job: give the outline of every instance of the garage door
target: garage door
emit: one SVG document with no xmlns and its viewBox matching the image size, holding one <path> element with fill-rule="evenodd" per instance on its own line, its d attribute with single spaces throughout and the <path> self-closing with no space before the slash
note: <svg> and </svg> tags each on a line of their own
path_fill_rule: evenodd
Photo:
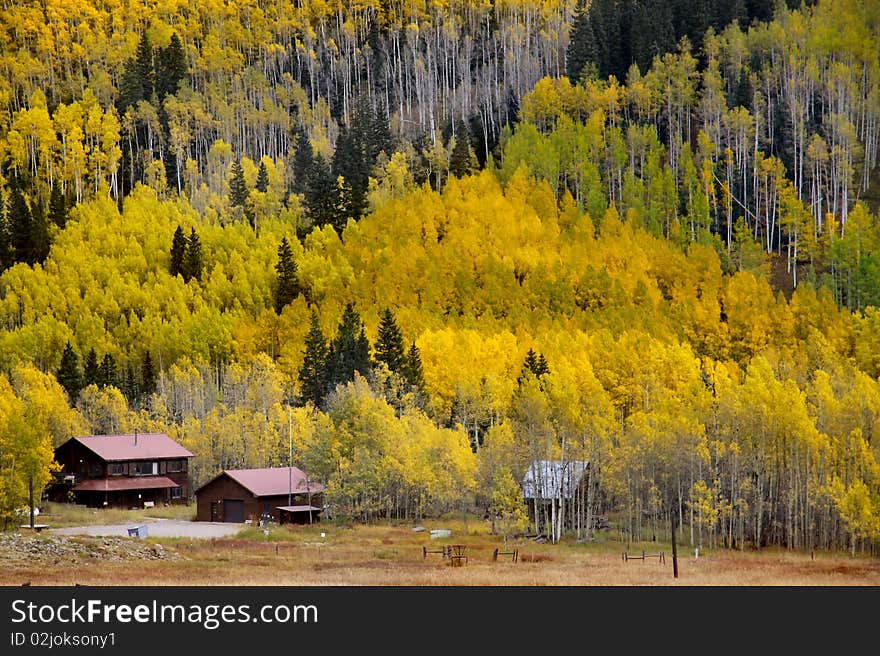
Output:
<svg viewBox="0 0 880 656">
<path fill-rule="evenodd" d="M 225 499 L 223 503 L 224 512 L 223 515 L 223 521 L 227 523 L 244 523 L 244 500 L 239 500 Z"/>
</svg>

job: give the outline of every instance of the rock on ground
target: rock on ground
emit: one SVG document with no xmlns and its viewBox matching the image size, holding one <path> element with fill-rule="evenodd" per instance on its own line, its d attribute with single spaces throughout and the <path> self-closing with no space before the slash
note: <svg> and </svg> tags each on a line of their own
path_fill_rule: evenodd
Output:
<svg viewBox="0 0 880 656">
<path fill-rule="evenodd" d="M 40 562 L 58 563 L 95 562 L 116 562 L 138 560 L 157 560 L 178 559 L 177 555 L 162 545 L 132 538 L 99 537 L 81 536 L 74 537 L 58 536 L 29 536 L 18 533 L 0 534 L 0 562 L 7 564 L 32 564 Z"/>
</svg>

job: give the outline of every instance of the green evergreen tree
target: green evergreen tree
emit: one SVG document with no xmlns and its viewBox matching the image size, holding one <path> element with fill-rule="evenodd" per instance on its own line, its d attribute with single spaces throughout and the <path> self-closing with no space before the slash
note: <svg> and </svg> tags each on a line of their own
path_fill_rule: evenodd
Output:
<svg viewBox="0 0 880 656">
<path fill-rule="evenodd" d="M 464 123 L 460 121 L 455 137 L 455 143 L 450 158 L 450 173 L 459 178 L 463 177 L 472 173 L 475 167 L 474 158 L 467 129 Z"/>
<path fill-rule="evenodd" d="M 305 337 L 304 359 L 299 371 L 298 377 L 300 384 L 300 397 L 304 403 L 311 402 L 314 407 L 318 408 L 322 407 L 326 396 L 328 386 L 327 371 L 328 346 L 319 325 L 317 315 L 313 309 L 310 315 L 310 322 L 309 329 Z"/>
<path fill-rule="evenodd" d="M 140 403 L 140 389 L 133 365 L 128 365 L 123 368 L 123 371 L 119 385 L 120 390 L 127 400 L 129 407 L 137 407 Z"/>
<path fill-rule="evenodd" d="M 245 210 L 250 191 L 247 186 L 240 160 L 237 159 L 232 162 L 231 178 L 229 184 L 229 196 L 230 202 L 233 207 L 240 207 Z"/>
<path fill-rule="evenodd" d="M 332 175 L 344 178 L 346 192 L 344 202 L 338 202 L 335 223 L 337 227 L 344 224 L 349 217 L 359 219 L 364 213 L 366 206 L 366 196 L 370 168 L 365 156 L 364 132 L 363 117 L 360 112 L 354 112 L 352 119 L 352 129 L 341 126 L 331 164 Z"/>
<path fill-rule="evenodd" d="M 170 254 L 170 260 L 169 269 L 172 276 L 183 275 L 184 269 L 188 242 L 182 227 L 178 224 L 173 236 Z"/>
<path fill-rule="evenodd" d="M 200 280 L 203 272 L 203 260 L 201 243 L 194 226 L 187 240 L 186 250 L 182 270 L 183 277 L 185 282 L 193 279 Z"/>
<path fill-rule="evenodd" d="M 122 117 L 129 107 L 136 107 L 140 101 L 151 101 L 155 80 L 155 73 L 153 59 L 153 51 L 146 32 L 144 32 L 140 39 L 134 56 L 125 62 L 119 86 L 119 92 L 116 102 L 117 110 Z"/>
<path fill-rule="evenodd" d="M 147 81 L 142 78 L 136 61 L 133 57 L 125 62 L 121 79 L 119 85 L 119 92 L 116 101 L 116 107 L 120 116 L 123 116 L 129 107 L 136 107 L 139 102 L 149 98 L 147 90 Z"/>
<path fill-rule="evenodd" d="M 371 374 L 370 348 L 359 313 L 355 310 L 353 304 L 349 302 L 346 305 L 335 336 L 329 347 L 327 373 L 328 371 L 328 390 L 334 389 L 337 385 L 346 383 L 353 380 L 356 372 L 365 377 Z"/>
<path fill-rule="evenodd" d="M 142 361 L 140 380 L 141 380 L 140 389 L 142 397 L 147 397 L 156 392 L 157 388 L 157 381 L 158 377 L 149 351 L 145 351 Z"/>
<path fill-rule="evenodd" d="M 37 202 L 34 206 L 32 213 L 32 221 L 31 226 L 32 236 L 31 240 L 32 248 L 32 263 L 38 263 L 43 264 L 49 255 L 51 244 L 46 216 L 41 203 Z"/>
<path fill-rule="evenodd" d="M 319 227 L 329 224 L 333 224 L 337 211 L 338 197 L 336 179 L 322 156 L 318 153 L 313 159 L 312 167 L 308 177 L 304 200 L 306 214 L 313 225 Z"/>
<path fill-rule="evenodd" d="M 32 214 L 23 193 L 18 186 L 14 186 L 10 194 L 7 206 L 7 226 L 13 262 L 23 262 L 29 264 L 34 263 L 33 225 Z"/>
<path fill-rule="evenodd" d="M 620 81 L 624 81 L 632 61 L 629 34 L 630 25 L 631 3 L 618 0 L 590 0 L 589 17 L 594 40 L 595 62 L 599 79 L 605 79 L 612 74 Z"/>
<path fill-rule="evenodd" d="M 534 375 L 538 365 L 538 359 L 537 354 L 531 347 L 527 353 L 523 364 L 521 368 L 521 373 L 517 380 L 518 384 L 522 384 L 523 381 L 528 374 Z"/>
<path fill-rule="evenodd" d="M 278 249 L 278 260 L 275 267 L 277 277 L 274 298 L 274 309 L 276 314 L 280 315 L 284 307 L 294 300 L 300 293 L 297 272 L 297 265 L 293 257 L 293 253 L 287 239 L 283 237 Z"/>
<path fill-rule="evenodd" d="M 526 377 L 530 375 L 539 378 L 549 373 L 549 367 L 544 355 L 536 352 L 530 347 L 523 364 L 520 375 L 516 381 L 521 386 Z"/>
<path fill-rule="evenodd" d="M 641 71 L 645 72 L 650 66 L 654 57 L 674 50 L 677 42 L 673 21 L 672 10 L 668 2 L 633 2 L 632 9 L 629 37 L 632 61 L 638 65 Z"/>
<path fill-rule="evenodd" d="M 71 404 L 75 404 L 79 395 L 82 385 L 82 376 L 79 365 L 79 357 L 68 340 L 63 352 L 59 367 L 56 373 L 56 379 L 66 391 Z"/>
<path fill-rule="evenodd" d="M 146 29 L 142 34 L 137 47 L 134 60 L 134 71 L 141 82 L 142 86 L 142 96 L 137 100 L 150 100 L 155 91 L 156 79 L 155 72 L 154 53 Z"/>
<path fill-rule="evenodd" d="M 422 364 L 419 350 L 414 341 L 407 352 L 405 362 L 402 371 L 404 378 L 410 386 L 422 399 L 426 399 L 427 395 L 425 381 L 424 381 Z"/>
<path fill-rule="evenodd" d="M 534 371 L 535 375 L 540 378 L 545 375 L 550 373 L 549 366 L 542 352 L 538 357 Z"/>
<path fill-rule="evenodd" d="M 260 192 L 266 193 L 269 187 L 269 181 L 268 172 L 264 162 L 262 160 L 259 166 L 258 173 L 255 185 L 255 189 Z"/>
<path fill-rule="evenodd" d="M 372 113 L 372 119 L 369 124 L 369 132 L 367 137 L 365 147 L 367 159 L 371 169 L 383 152 L 387 157 L 395 152 L 394 140 L 390 128 L 388 117 L 381 108 L 377 108 Z"/>
<path fill-rule="evenodd" d="M 371 358 L 371 346 L 366 334 L 363 322 L 361 322 L 361 328 L 356 341 L 354 355 L 353 359 L 355 371 L 366 377 L 372 373 L 373 366 L 373 362 Z"/>
<path fill-rule="evenodd" d="M 746 10 L 749 21 L 766 22 L 772 20 L 776 4 L 775 0 L 746 0 Z"/>
<path fill-rule="evenodd" d="M 115 360 L 111 354 L 107 352 L 104 356 L 99 366 L 97 382 L 98 386 L 102 388 L 109 387 L 118 387 L 119 384 L 117 368 Z"/>
<path fill-rule="evenodd" d="M 59 228 L 63 229 L 66 225 L 68 215 L 66 199 L 61 189 L 61 185 L 56 182 L 51 191 L 49 205 L 49 220 Z"/>
<path fill-rule="evenodd" d="M 309 186 L 309 178 L 312 173 L 314 164 L 314 155 L 312 147 L 305 130 L 298 126 L 295 139 L 295 148 L 293 160 L 293 180 L 291 188 L 292 192 L 298 194 L 305 194 Z"/>
<path fill-rule="evenodd" d="M 596 40 L 590 15 L 589 3 L 585 0 L 578 0 L 566 52 L 566 74 L 572 84 L 580 82 L 585 69 L 589 64 L 598 75 Z"/>
<path fill-rule="evenodd" d="M 179 36 L 175 33 L 171 36 L 168 46 L 159 50 L 156 59 L 156 89 L 157 95 L 160 100 L 164 99 L 167 95 L 177 93 L 180 84 L 185 78 L 187 74 L 186 58 Z"/>
<path fill-rule="evenodd" d="M 386 308 L 380 320 L 375 350 L 375 358 L 377 362 L 384 362 L 391 372 L 402 374 L 406 363 L 406 353 L 402 334 L 390 309 Z"/>
<path fill-rule="evenodd" d="M 83 388 L 93 384 L 97 385 L 100 377 L 100 367 L 98 362 L 97 355 L 94 348 L 90 348 L 85 359 L 83 370 L 82 384 Z"/>
</svg>

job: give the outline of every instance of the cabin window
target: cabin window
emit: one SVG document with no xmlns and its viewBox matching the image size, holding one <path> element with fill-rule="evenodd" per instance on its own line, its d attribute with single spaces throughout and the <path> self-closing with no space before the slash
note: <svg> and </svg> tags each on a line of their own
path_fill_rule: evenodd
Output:
<svg viewBox="0 0 880 656">
<path fill-rule="evenodd" d="M 120 475 L 124 474 L 124 464 L 120 463 L 112 463 L 110 466 L 110 475 Z"/>
<path fill-rule="evenodd" d="M 156 473 L 158 463 L 148 462 L 138 462 L 134 463 L 135 473 L 137 475 L 150 475 Z"/>
<path fill-rule="evenodd" d="M 179 486 L 171 488 L 171 499 L 179 499 L 183 497 L 183 488 Z"/>
<path fill-rule="evenodd" d="M 167 472 L 177 473 L 185 471 L 186 460 L 173 460 L 167 462 Z"/>
</svg>

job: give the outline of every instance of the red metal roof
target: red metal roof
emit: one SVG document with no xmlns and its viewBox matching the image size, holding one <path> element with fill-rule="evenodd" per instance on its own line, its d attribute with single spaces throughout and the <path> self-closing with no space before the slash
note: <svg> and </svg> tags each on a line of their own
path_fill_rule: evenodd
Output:
<svg viewBox="0 0 880 656">
<path fill-rule="evenodd" d="M 73 438 L 94 452 L 105 461 L 121 461 L 170 458 L 184 458 L 193 457 L 192 453 L 164 433 L 141 433 L 122 435 L 100 435 L 82 436 Z"/>
<path fill-rule="evenodd" d="M 119 491 L 145 489 L 157 489 L 178 487 L 178 484 L 166 477 L 162 476 L 146 476 L 142 477 L 119 477 L 103 479 L 91 479 L 83 481 L 72 488 L 73 491 Z"/>
<path fill-rule="evenodd" d="M 295 467 L 280 467 L 274 468 L 227 470 L 224 473 L 257 496 L 272 496 L 288 494 L 290 491 L 294 494 L 319 493 L 324 491 L 324 486 L 313 480 L 309 480 L 306 473 Z"/>
</svg>

